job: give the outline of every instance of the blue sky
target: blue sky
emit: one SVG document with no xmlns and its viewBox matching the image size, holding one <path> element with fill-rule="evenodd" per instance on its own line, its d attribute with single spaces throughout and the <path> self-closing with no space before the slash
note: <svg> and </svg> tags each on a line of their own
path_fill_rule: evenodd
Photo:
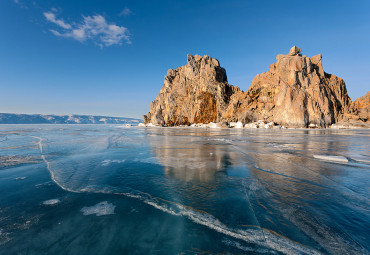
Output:
<svg viewBox="0 0 370 255">
<path fill-rule="evenodd" d="M 149 104 L 155 98 L 163 84 L 164 76 L 169 68 L 176 68 L 186 63 L 186 54 L 209 55 L 218 59 L 227 72 L 229 83 L 247 90 L 256 74 L 267 71 L 270 64 L 275 62 L 277 54 L 287 54 L 291 46 L 296 45 L 301 48 L 304 55 L 312 56 L 322 52 L 324 70 L 344 79 L 350 96 L 353 100 L 365 94 L 370 88 L 370 1 L 272 1 L 224 0 L 185 1 L 95 0 L 84 1 L 70 0 L 57 1 L 25 0 L 0 0 L 0 112 L 26 113 L 79 114 L 107 115 L 139 118 L 149 110 Z"/>
</svg>

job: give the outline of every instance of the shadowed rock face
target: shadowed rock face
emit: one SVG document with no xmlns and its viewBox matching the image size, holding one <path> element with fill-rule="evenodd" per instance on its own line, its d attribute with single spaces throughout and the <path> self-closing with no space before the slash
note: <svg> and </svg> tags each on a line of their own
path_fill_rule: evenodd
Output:
<svg viewBox="0 0 370 255">
<path fill-rule="evenodd" d="M 321 127 L 326 127 L 339 121 L 345 113 L 356 112 L 356 106 L 352 105 L 343 79 L 324 72 L 322 64 L 322 58 L 321 54 L 314 56 L 310 58 L 301 54 L 301 49 L 295 46 L 290 49 L 289 54 L 277 56 L 277 62 L 270 65 L 270 70 L 255 77 L 250 88 L 245 92 L 227 83 L 226 73 L 217 60 L 208 56 L 194 56 L 188 55 L 188 61 L 187 65 L 168 71 L 164 84 L 157 98 L 151 103 L 150 112 L 144 116 L 144 122 L 171 126 L 173 125 L 230 121 L 239 121 L 247 123 L 259 120 L 264 120 L 291 127 L 306 127 L 311 124 Z"/>
</svg>

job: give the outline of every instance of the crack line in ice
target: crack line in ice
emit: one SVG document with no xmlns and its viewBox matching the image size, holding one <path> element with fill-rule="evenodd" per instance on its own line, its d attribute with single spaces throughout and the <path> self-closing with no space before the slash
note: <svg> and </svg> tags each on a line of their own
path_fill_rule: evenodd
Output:
<svg viewBox="0 0 370 255">
<path fill-rule="evenodd" d="M 69 189 L 65 187 L 56 180 L 54 172 L 52 171 L 50 167 L 50 163 L 48 162 L 43 154 L 43 147 L 42 143 L 43 139 L 40 137 L 34 136 L 30 136 L 39 140 L 38 143 L 37 141 L 41 154 L 41 158 L 45 163 L 48 170 L 50 174 L 51 178 L 58 186 L 64 190 L 75 193 L 80 193 L 70 189 Z"/>
<path fill-rule="evenodd" d="M 296 177 L 280 173 L 265 169 L 262 168 L 258 166 L 255 160 L 247 153 L 243 151 L 235 145 L 233 144 L 231 145 L 238 151 L 246 156 L 247 156 L 248 159 L 251 166 L 255 168 L 257 170 L 272 174 L 281 176 L 297 180 L 299 181 L 308 183 L 316 186 L 323 187 L 325 187 L 317 183 L 311 181 Z"/>
<path fill-rule="evenodd" d="M 256 215 L 255 211 L 251 202 L 250 198 L 246 189 L 245 183 L 243 180 L 242 182 L 246 196 L 247 199 L 255 219 L 256 219 L 257 222 L 259 227 L 262 231 L 263 236 L 266 243 L 267 243 L 266 236 L 262 227 L 261 226 L 259 221 Z M 252 190 L 250 191 L 254 193 Z"/>
<path fill-rule="evenodd" d="M 315 171 L 307 166 L 301 165 L 290 161 L 286 162 L 296 166 L 301 167 L 304 169 L 306 169 L 312 173 L 313 173 L 316 175 L 318 175 L 336 184 L 339 186 L 349 190 L 350 191 L 356 194 L 357 197 L 361 197 L 362 199 L 360 200 L 365 200 L 369 205 L 370 201 L 370 200 L 361 194 L 343 184 L 332 179 L 327 176 Z M 287 160 L 283 157 L 278 155 L 274 155 L 284 160 Z M 322 185 L 316 184 L 319 186 L 323 187 Z M 344 195 L 346 195 L 345 193 Z"/>
<path fill-rule="evenodd" d="M 264 234 L 263 240 L 259 239 L 260 233 L 253 229 L 248 229 L 244 230 L 231 228 L 221 222 L 212 215 L 203 213 L 196 212 L 183 205 L 172 202 L 172 204 L 177 208 L 172 208 L 165 204 L 160 204 L 157 199 L 153 198 L 151 195 L 131 189 L 130 190 L 137 194 L 118 192 L 112 192 L 112 190 L 107 187 L 102 190 L 96 190 L 96 187 L 92 186 L 87 187 L 78 191 L 64 187 L 61 183 L 56 180 L 54 172 L 50 169 L 50 163 L 43 154 L 43 147 L 42 143 L 43 139 L 41 137 L 33 136 L 31 137 L 38 139 L 38 144 L 41 154 L 41 158 L 45 163 L 53 181 L 61 188 L 64 190 L 75 193 L 98 193 L 122 195 L 139 200 L 159 210 L 175 216 L 183 216 L 200 225 L 206 226 L 208 228 L 220 233 L 246 242 L 255 244 L 281 252 L 285 254 L 295 254 L 299 253 L 304 254 L 320 254 L 319 252 L 309 247 L 304 246 L 284 237 L 280 237 L 267 230 L 268 231 L 263 231 L 264 229 L 259 226 L 255 226 L 262 230 Z M 266 243 L 266 237 L 270 241 Z"/>
<path fill-rule="evenodd" d="M 256 169 L 260 171 L 289 178 L 297 180 L 311 184 L 319 187 L 326 188 L 328 188 L 327 187 L 311 181 L 296 177 L 280 173 L 275 172 L 270 170 L 264 169 L 258 166 L 254 159 L 247 153 L 238 148 L 236 145 L 232 144 L 232 145 L 236 150 L 245 155 L 246 155 L 252 166 Z M 324 175 L 317 172 L 316 172 L 308 167 L 301 165 L 299 165 L 293 162 L 287 162 L 289 163 L 303 168 L 308 170 L 316 175 L 318 175 L 344 188 L 349 190 L 359 196 L 368 203 L 370 203 L 370 200 L 354 190 Z M 284 160 L 286 160 L 287 159 L 276 154 L 275 156 L 280 158 Z"/>
<path fill-rule="evenodd" d="M 290 178 L 295 179 L 312 184 L 318 186 L 323 187 L 325 187 L 321 185 L 307 180 L 298 178 L 296 177 L 278 173 L 258 167 L 257 164 L 253 158 L 248 154 L 241 150 L 233 144 L 232 145 L 233 147 L 240 152 L 247 156 L 251 162 L 252 165 L 258 170 L 273 174 L 274 174 Z M 368 199 L 357 192 L 346 186 L 324 175 L 317 172 L 316 172 L 310 168 L 305 166 L 299 165 L 297 163 L 291 162 L 287 162 L 289 163 L 303 168 L 326 179 L 336 184 L 341 187 L 343 187 L 356 194 L 356 196 L 360 196 L 362 201 L 364 200 L 368 203 L 370 203 Z M 343 231 L 342 228 L 335 224 L 337 228 L 342 234 L 342 235 L 346 236 L 362 250 L 362 251 L 365 250 L 364 247 Z M 276 154 L 275 156 L 280 158 L 284 160 L 286 160 L 287 159 L 283 157 Z M 347 196 L 347 193 L 343 195 Z"/>
</svg>

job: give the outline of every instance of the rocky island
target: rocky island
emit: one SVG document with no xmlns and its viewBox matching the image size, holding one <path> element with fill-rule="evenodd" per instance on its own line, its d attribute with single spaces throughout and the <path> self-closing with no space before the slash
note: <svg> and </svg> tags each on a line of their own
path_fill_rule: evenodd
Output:
<svg viewBox="0 0 370 255">
<path fill-rule="evenodd" d="M 206 55 L 202 57 L 198 55 L 193 56 L 189 54 L 187 58 L 187 64 L 176 69 L 170 69 L 165 77 L 164 84 L 159 94 L 150 106 L 150 112 L 142 117 L 147 125 L 168 126 L 212 124 L 218 127 L 257 127 L 262 126 L 269 127 L 280 126 L 302 128 L 310 127 L 315 128 L 335 127 L 339 128 L 362 127 L 369 127 L 370 97 L 369 91 L 364 97 L 352 102 L 348 95 L 344 79 L 324 72 L 322 62 L 322 54 L 310 57 L 301 54 L 301 49 L 293 45 L 287 55 L 277 55 L 277 61 L 269 66 L 270 70 L 255 77 L 249 89 L 245 92 L 228 83 L 225 69 L 221 67 L 219 61 Z"/>
</svg>

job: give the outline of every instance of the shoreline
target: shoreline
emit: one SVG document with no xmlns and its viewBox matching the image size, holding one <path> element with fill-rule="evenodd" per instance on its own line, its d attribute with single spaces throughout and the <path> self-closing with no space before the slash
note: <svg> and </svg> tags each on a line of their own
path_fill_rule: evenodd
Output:
<svg viewBox="0 0 370 255">
<path fill-rule="evenodd" d="M 370 130 L 370 127 L 366 127 L 362 126 L 361 127 L 353 126 L 348 126 L 341 124 L 333 124 L 328 127 L 320 127 L 316 125 L 312 125 L 307 127 L 296 127 L 282 126 L 272 122 L 267 123 L 263 121 L 257 121 L 259 122 L 248 123 L 243 125 L 241 122 L 236 122 L 224 123 L 226 122 L 218 123 L 214 123 L 212 122 L 207 124 L 199 123 L 194 123 L 190 125 L 165 126 L 156 124 L 148 123 L 141 123 L 137 125 L 138 127 L 153 128 L 159 128 L 163 127 L 174 128 L 191 128 L 212 129 L 291 129 L 314 130 L 341 130 L 360 130 L 358 129 Z"/>
</svg>

